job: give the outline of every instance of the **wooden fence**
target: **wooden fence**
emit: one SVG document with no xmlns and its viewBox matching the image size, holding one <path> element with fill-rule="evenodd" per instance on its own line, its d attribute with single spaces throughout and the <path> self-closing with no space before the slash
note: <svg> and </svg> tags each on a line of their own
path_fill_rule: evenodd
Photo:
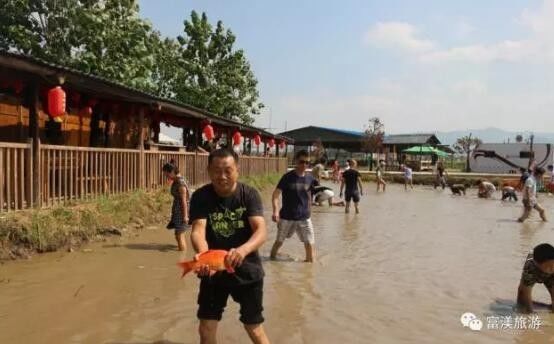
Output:
<svg viewBox="0 0 554 344">
<path fill-rule="evenodd" d="M 33 206 L 33 197 L 36 206 L 46 207 L 71 201 L 88 199 L 102 195 L 110 195 L 140 189 L 151 191 L 162 187 L 166 181 L 161 170 L 162 165 L 173 160 L 191 185 L 203 185 L 209 181 L 207 170 L 208 155 L 204 154 L 138 150 L 97 148 L 45 145 L 35 145 L 39 152 L 33 152 L 33 144 L 0 143 L 0 212 L 28 208 Z M 251 176 L 286 172 L 286 158 L 270 158 L 241 156 L 239 160 L 242 176 Z M 38 170 L 33 171 L 33 156 L 38 159 Z M 33 192 L 33 185 L 38 185 L 39 192 Z"/>
</svg>

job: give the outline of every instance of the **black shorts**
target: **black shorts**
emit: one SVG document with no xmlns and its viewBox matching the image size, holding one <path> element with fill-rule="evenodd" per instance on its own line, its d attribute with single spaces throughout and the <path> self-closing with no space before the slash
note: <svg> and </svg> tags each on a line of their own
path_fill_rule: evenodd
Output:
<svg viewBox="0 0 554 344">
<path fill-rule="evenodd" d="M 263 279 L 252 283 L 230 287 L 216 283 L 208 278 L 203 278 L 200 284 L 200 288 L 198 298 L 198 307 L 197 317 L 202 320 L 215 320 L 220 321 L 225 307 L 226 307 L 228 297 L 230 294 L 234 301 L 240 304 L 240 320 L 243 324 L 252 325 L 264 323 L 263 313 Z"/>
<path fill-rule="evenodd" d="M 360 192 L 356 190 L 357 191 L 351 192 L 346 192 L 345 194 L 345 198 L 346 202 L 351 202 L 352 200 L 356 203 L 359 203 L 360 201 Z"/>
</svg>

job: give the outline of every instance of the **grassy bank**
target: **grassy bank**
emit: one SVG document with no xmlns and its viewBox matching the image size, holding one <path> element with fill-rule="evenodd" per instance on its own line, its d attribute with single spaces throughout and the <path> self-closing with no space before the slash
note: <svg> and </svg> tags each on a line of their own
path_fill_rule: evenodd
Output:
<svg viewBox="0 0 554 344">
<path fill-rule="evenodd" d="M 169 218 L 172 199 L 167 189 L 163 189 L 152 193 L 141 191 L 108 197 L 104 196 L 93 200 L 69 204 L 48 209 L 36 210 L 28 210 L 8 213 L 0 215 L 0 260 L 24 258 L 28 257 L 34 253 L 38 253 L 72 249 L 91 241 L 104 240 L 106 236 L 123 236 L 135 233 L 150 226 L 156 226 L 165 225 Z M 245 177 L 240 180 L 260 190 L 274 187 L 280 176 L 275 175 L 256 177 Z"/>
<path fill-rule="evenodd" d="M 241 177 L 240 181 L 251 186 L 252 186 L 260 191 L 262 191 L 267 188 L 274 188 L 279 181 L 282 175 L 276 174 L 269 174 L 271 175 L 252 177 Z"/>
</svg>

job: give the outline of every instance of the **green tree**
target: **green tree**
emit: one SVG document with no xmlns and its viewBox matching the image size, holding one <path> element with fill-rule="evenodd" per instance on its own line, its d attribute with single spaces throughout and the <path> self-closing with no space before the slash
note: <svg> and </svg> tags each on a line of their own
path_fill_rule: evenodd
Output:
<svg viewBox="0 0 554 344">
<path fill-rule="evenodd" d="M 364 135 L 362 143 L 362 147 L 363 151 L 371 153 L 375 153 L 379 152 L 382 147 L 383 142 L 385 133 L 384 130 L 384 125 L 378 117 L 374 117 L 369 119 L 368 126 L 364 132 Z"/>
<path fill-rule="evenodd" d="M 466 172 L 471 172 L 470 161 L 470 155 L 482 142 L 478 137 L 472 137 L 471 132 L 468 136 L 464 136 L 460 138 L 459 137 L 453 147 L 458 153 L 466 155 Z"/>
<path fill-rule="evenodd" d="M 153 38 L 153 52 L 155 56 L 155 63 L 153 67 L 151 76 L 154 87 L 152 91 L 155 94 L 161 97 L 168 98 L 176 98 L 176 90 L 182 71 L 183 66 L 185 63 L 182 56 L 183 52 L 180 45 L 176 40 L 168 38 L 162 38 L 158 33 L 154 33 Z"/>
<path fill-rule="evenodd" d="M 370 153 L 371 161 L 370 165 L 370 169 L 372 169 L 373 161 L 373 154 L 380 152 L 382 148 L 385 135 L 384 129 L 384 125 L 378 117 L 374 117 L 369 119 L 368 125 L 364 132 L 364 135 L 362 139 L 362 150 L 365 152 Z"/>
<path fill-rule="evenodd" d="M 251 124 L 255 117 L 263 107 L 263 103 L 258 102 L 259 94 L 257 88 L 257 81 L 246 58 L 243 50 L 235 50 L 234 45 L 236 38 L 232 32 L 224 27 L 220 20 L 214 30 L 205 13 L 200 16 L 194 10 L 189 20 L 184 21 L 184 35 L 177 38 L 183 49 L 183 67 L 176 89 L 176 98 L 181 101 L 197 107 L 206 109 L 223 117 L 231 119 L 238 118 L 246 124 Z"/>
<path fill-rule="evenodd" d="M 138 4 L 134 0 L 6 0 L 0 6 L 0 48 L 19 52 L 43 59 L 47 61 L 71 67 L 145 90 L 155 89 L 151 75 L 155 59 L 152 50 L 157 38 L 148 22 L 140 18 Z"/>
<path fill-rule="evenodd" d="M 81 38 L 78 46 L 74 46 L 73 65 L 83 71 L 108 78 L 146 91 L 153 91 L 155 87 L 152 78 L 152 71 L 155 64 L 155 56 L 154 51 L 158 38 L 158 34 L 154 33 L 151 24 L 139 17 L 139 8 L 136 0 L 105 0 L 103 1 L 90 1 L 79 15 L 80 19 L 75 20 L 77 36 Z"/>
<path fill-rule="evenodd" d="M 15 51 L 62 64 L 70 64 L 72 49 L 77 43 L 78 38 L 75 34 L 75 22 L 77 15 L 82 6 L 77 0 L 3 0 L 0 5 L 0 49 Z"/>
</svg>

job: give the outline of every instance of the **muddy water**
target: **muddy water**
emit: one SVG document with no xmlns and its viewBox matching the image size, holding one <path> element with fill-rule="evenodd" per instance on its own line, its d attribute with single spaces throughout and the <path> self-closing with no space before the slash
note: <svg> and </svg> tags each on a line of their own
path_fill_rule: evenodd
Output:
<svg viewBox="0 0 554 344">
<path fill-rule="evenodd" d="M 303 249 L 296 239 L 286 241 L 282 251 L 290 256 L 279 262 L 266 261 L 265 313 L 267 330 L 274 343 L 543 343 L 554 341 L 554 319 L 549 313 L 538 313 L 543 323 L 538 330 L 487 330 L 473 332 L 460 324 L 461 313 L 472 312 L 485 321 L 486 316 L 499 312 L 494 299 L 513 300 L 526 252 L 539 242 L 553 241 L 554 223 L 543 224 L 535 217 L 524 225 L 514 222 L 521 210 L 519 205 L 476 199 L 474 195 L 454 198 L 446 192 L 421 187 L 408 192 L 392 185 L 386 194 L 376 194 L 371 184 L 371 193 L 362 200 L 362 215 L 345 215 L 340 208 L 317 208 L 313 217 L 317 235 L 318 261 L 314 266 L 301 263 Z M 175 263 L 180 257 L 173 247 L 170 232 L 161 229 L 146 231 L 136 238 L 88 246 L 92 251 L 38 256 L 29 261 L 0 265 L 0 343 L 197 343 L 195 316 L 197 281 L 192 275 L 180 281 Z M 249 343 L 238 321 L 238 307 L 230 302 L 220 326 L 220 342 L 225 343 Z M 534 293 L 535 298 L 544 301 L 550 300 L 543 286 L 538 286 Z M 543 202 L 554 220 L 554 199 L 543 197 Z M 270 238 L 274 239 L 275 227 L 270 224 Z M 270 244 L 261 251 L 267 257 Z"/>
</svg>

